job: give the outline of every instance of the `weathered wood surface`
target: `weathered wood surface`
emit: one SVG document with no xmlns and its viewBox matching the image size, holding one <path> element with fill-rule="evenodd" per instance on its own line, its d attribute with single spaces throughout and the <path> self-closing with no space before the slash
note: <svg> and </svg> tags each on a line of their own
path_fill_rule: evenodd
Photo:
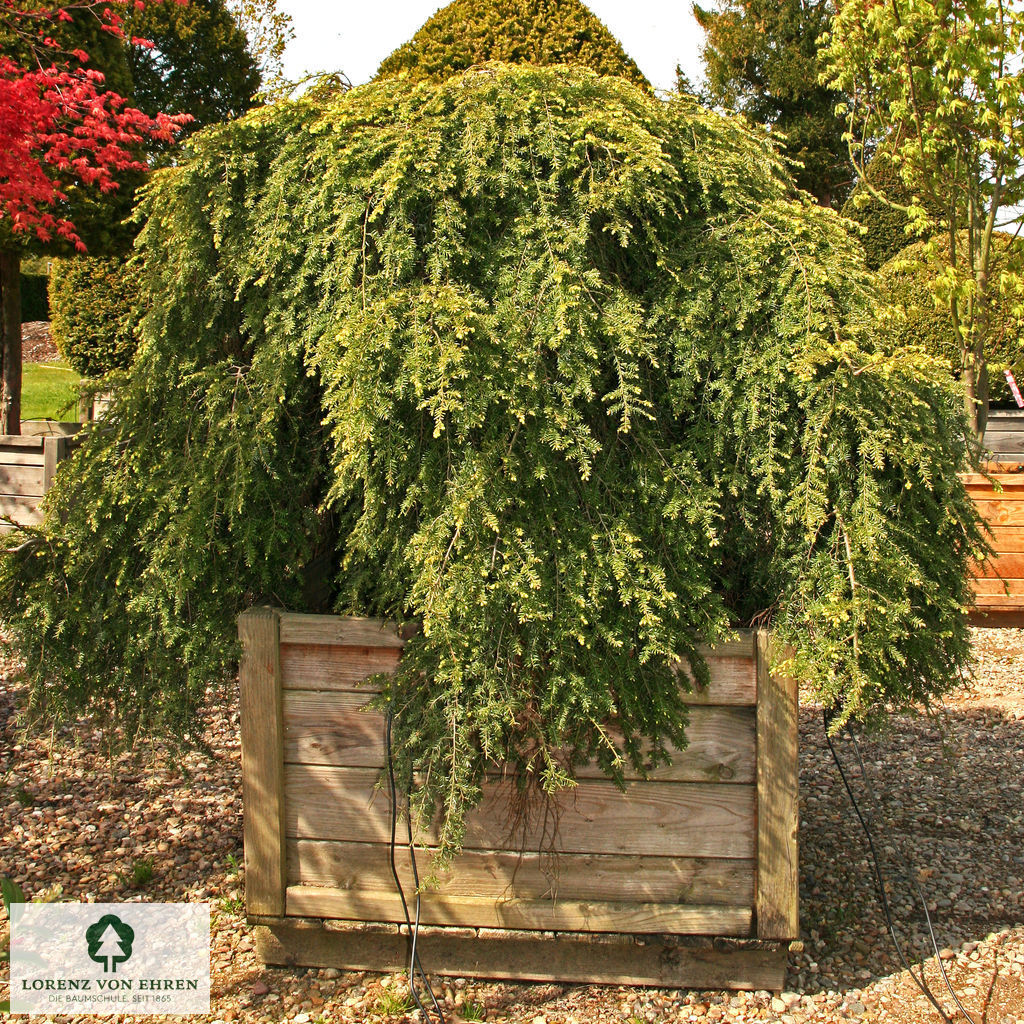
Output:
<svg viewBox="0 0 1024 1024">
<path fill-rule="evenodd" d="M 1024 527 L 1024 503 L 1021 499 L 1024 494 L 1015 495 L 1008 492 L 1002 492 L 998 497 L 989 499 L 975 498 L 975 504 L 979 514 L 990 528 L 1007 527 Z"/>
<path fill-rule="evenodd" d="M 282 644 L 281 656 L 282 684 L 285 689 L 336 690 L 351 690 L 374 674 L 393 671 L 397 666 L 401 649 L 392 646 L 377 648 L 363 646 L 298 642 Z M 373 691 L 368 691 L 364 703 L 372 696 Z"/>
<path fill-rule="evenodd" d="M 0 516 L 8 517 L 19 525 L 36 525 L 42 521 L 42 514 L 39 508 L 39 501 L 38 497 L 4 494 L 0 494 Z"/>
<path fill-rule="evenodd" d="M 536 899 L 453 896 L 430 891 L 423 894 L 420 907 L 421 923 L 451 926 L 505 928 L 521 930 L 610 932 L 614 933 L 715 935 L 738 937 L 750 936 L 753 910 L 749 907 L 685 905 L 662 903 L 640 903 L 621 900 L 612 902 Z M 286 911 L 288 916 L 306 917 L 311 916 L 342 920 L 403 922 L 405 918 L 400 897 L 396 890 L 341 889 L 299 885 L 287 888 Z"/>
<path fill-rule="evenodd" d="M 771 670 L 776 655 L 767 632 L 759 632 L 757 639 L 757 668 L 758 684 L 757 733 L 758 754 L 757 765 L 757 859 L 756 918 L 758 938 L 783 940 L 799 938 L 798 901 L 798 730 L 796 681 Z"/>
<path fill-rule="evenodd" d="M 706 652 L 712 681 L 706 691 L 686 695 L 691 707 L 688 748 L 642 781 L 631 771 L 623 793 L 593 765 L 580 769 L 577 787 L 531 809 L 531 820 L 511 820 L 509 783 L 496 778 L 486 785 L 484 799 L 468 820 L 464 850 L 423 896 L 424 921 L 448 942 L 458 929 L 512 928 L 553 942 L 550 932 L 705 934 L 733 937 L 790 935 L 790 921 L 771 920 L 779 907 L 795 916 L 795 837 L 780 840 L 779 822 L 788 822 L 785 800 L 768 800 L 764 792 L 785 769 L 773 730 L 778 723 L 757 706 L 759 691 L 770 693 L 761 634 L 743 630 L 734 641 Z M 384 759 L 382 715 L 366 708 L 377 692 L 366 680 L 396 668 L 404 641 L 401 630 L 379 621 L 269 613 L 278 632 L 277 661 L 265 659 L 254 675 L 264 691 L 243 714 L 243 748 L 261 750 L 272 765 L 257 786 L 250 774 L 247 787 L 259 790 L 272 822 L 263 839 L 246 840 L 248 875 L 250 846 L 268 849 L 255 878 L 247 878 L 247 909 L 252 920 L 400 921 L 402 915 L 389 864 L 390 803 L 380 781 Z M 580 968 L 580 979 L 641 981 L 657 973 L 638 974 L 631 964 Z M 774 956 L 733 984 L 781 985 L 783 957 Z M 330 940 L 331 964 L 356 968 L 348 940 Z M 780 843 L 789 861 L 774 877 L 764 861 L 769 843 Z M 430 868 L 435 833 L 417 834 L 421 874 Z M 396 863 L 408 895 L 415 889 L 407 854 L 400 846 Z M 570 979 L 569 967 L 541 958 L 551 978 Z M 455 973 L 502 976 L 490 967 L 455 969 Z M 386 968 L 382 950 L 365 962 L 376 970 Z M 306 937 L 299 943 L 301 963 L 312 963 Z M 519 963 L 506 976 L 529 978 L 528 966 Z M 769 898 L 758 894 L 759 876 L 768 881 Z M 784 687 L 795 723 L 795 693 Z M 263 706 L 263 722 L 253 722 L 256 706 Z M 707 954 L 709 964 L 722 956 L 715 950 Z M 688 951 L 687 970 L 698 970 Z M 245 795 L 247 826 L 252 801 Z"/>
<path fill-rule="evenodd" d="M 0 516 L 8 517 L 17 525 L 37 525 L 43 520 L 39 502 L 53 484 L 59 463 L 66 459 L 78 442 L 77 438 L 62 436 L 45 436 L 0 435 Z M 0 523 L 0 532 L 14 529 L 8 523 Z"/>
<path fill-rule="evenodd" d="M 995 455 L 1004 458 L 1024 458 L 1024 411 L 1008 410 L 990 410 L 984 438 L 984 446 Z"/>
<path fill-rule="evenodd" d="M 1000 607 L 1024 605 L 1024 579 L 981 578 L 973 581 L 972 586 L 975 596 L 975 604 L 979 607 L 993 606 Z"/>
<path fill-rule="evenodd" d="M 242 765 L 242 780 L 244 815 L 244 855 L 246 875 L 246 905 L 248 913 L 283 916 L 285 912 L 284 892 L 286 884 L 283 773 L 283 729 L 280 704 L 279 615 L 270 608 L 256 608 L 239 616 L 239 637 L 243 650 L 240 666 Z"/>
<path fill-rule="evenodd" d="M 609 781 L 581 781 L 573 790 L 551 800 L 548 815 L 510 827 L 509 784 L 487 786 L 480 806 L 468 816 L 465 840 L 466 849 L 506 848 L 541 851 L 555 834 L 555 850 L 568 853 L 650 854 L 663 856 L 752 858 L 754 854 L 755 789 L 750 785 L 629 782 L 624 792 Z M 390 838 L 390 812 L 386 793 L 378 788 L 378 769 L 324 767 L 292 764 L 284 766 L 287 831 L 289 837 L 387 843 Z M 429 846 L 434 836 L 422 837 Z"/>
<path fill-rule="evenodd" d="M 785 981 L 786 950 L 757 948 L 737 949 L 689 948 L 654 936 L 640 943 L 632 936 L 600 936 L 557 934 L 538 941 L 536 933 L 496 932 L 430 928 L 422 935 L 419 949 L 424 969 L 431 975 L 476 977 L 519 980 L 588 982 L 702 989 L 742 988 L 779 991 Z M 344 964 L 354 970 L 402 970 L 408 961 L 407 938 L 395 928 L 370 928 L 328 929 L 315 924 L 282 924 L 256 928 L 257 952 L 266 963 L 326 967 Z"/>
<path fill-rule="evenodd" d="M 544 855 L 529 851 L 521 853 L 504 850 L 469 850 L 457 855 L 449 870 L 439 874 L 432 890 L 441 894 L 506 899 L 513 895 L 526 899 L 557 899 L 560 893 L 569 893 L 577 900 L 613 901 L 625 895 L 640 902 L 695 903 L 748 907 L 754 903 L 754 864 L 753 860 L 581 854 Z M 287 840 L 288 885 L 321 885 L 344 889 L 394 890 L 389 857 L 379 844 L 312 840 Z M 416 890 L 407 849 L 399 847 L 395 863 L 407 893 Z M 421 877 L 429 870 L 434 850 L 418 846 L 417 859 Z"/>
<path fill-rule="evenodd" d="M 305 616 L 293 616 L 286 632 L 287 615 L 282 615 L 282 681 L 285 689 L 350 690 L 376 673 L 392 671 L 397 665 L 403 642 L 396 632 L 386 633 L 388 643 L 376 648 L 356 639 L 366 640 L 367 633 L 382 632 L 378 620 L 364 620 L 367 624 L 349 635 L 327 624 L 314 623 L 306 628 L 296 621 Z M 725 645 L 721 648 L 701 650 L 709 666 L 710 682 L 706 688 L 693 687 L 686 697 L 687 703 L 696 705 L 753 706 L 756 702 L 756 682 L 753 659 L 753 636 Z M 680 674 L 690 680 L 690 672 L 680 665 Z M 313 619 L 330 619 L 334 617 L 308 616 Z M 749 647 L 747 656 L 737 653 Z"/>
<path fill-rule="evenodd" d="M 41 464 L 37 465 L 11 464 L 0 462 L 0 493 L 25 496 L 40 497 L 44 494 L 43 483 L 43 468 Z"/>
<path fill-rule="evenodd" d="M 332 645 L 401 648 L 405 644 L 396 627 L 379 619 L 322 615 L 315 615 L 280 612 L 281 644 L 325 644 Z"/>
<path fill-rule="evenodd" d="M 13 449 L 41 450 L 41 445 L 42 439 L 37 436 L 15 435 L 0 435 L 0 450 Z"/>
<path fill-rule="evenodd" d="M 317 765 L 377 768 L 384 763 L 383 714 L 358 709 L 373 696 L 367 692 L 337 691 L 328 693 L 288 689 L 284 697 L 285 758 L 287 762 Z M 671 765 L 660 765 L 650 770 L 648 777 L 664 781 L 753 783 L 754 779 L 755 755 L 755 716 L 753 708 L 711 707 L 700 706 L 692 708 L 687 729 L 688 747 L 683 751 L 675 751 Z M 579 778 L 604 779 L 605 775 L 597 765 L 585 765 L 576 770 Z M 625 773 L 628 780 L 641 778 L 630 766 Z"/>
<path fill-rule="evenodd" d="M 710 684 L 705 688 L 697 687 L 687 670 L 683 667 L 682 674 L 691 681 L 692 689 L 686 695 L 687 704 L 696 705 L 700 704 L 719 705 L 752 706 L 756 703 L 756 681 L 752 657 L 724 656 L 715 651 L 704 650 L 710 672 Z"/>
<path fill-rule="evenodd" d="M 1019 551 L 999 552 L 979 563 L 972 563 L 972 572 L 976 577 L 993 579 L 1001 578 L 1024 579 L 1024 549 Z"/>
</svg>

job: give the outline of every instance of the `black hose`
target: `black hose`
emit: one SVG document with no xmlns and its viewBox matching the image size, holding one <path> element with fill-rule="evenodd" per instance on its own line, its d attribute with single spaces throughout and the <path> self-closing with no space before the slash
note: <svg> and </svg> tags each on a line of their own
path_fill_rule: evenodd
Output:
<svg viewBox="0 0 1024 1024">
<path fill-rule="evenodd" d="M 414 1003 L 428 1022 L 432 1020 L 416 989 L 415 979 L 418 972 L 440 1024 L 446 1024 L 444 1016 L 426 973 L 422 966 L 417 948 L 421 913 L 421 899 L 419 877 L 416 862 L 411 821 L 411 808 L 407 805 L 407 815 L 408 845 L 416 889 L 415 898 L 415 921 L 411 918 L 408 904 L 396 866 L 396 845 L 398 810 L 398 796 L 393 763 L 392 740 L 392 716 L 389 710 L 385 717 L 385 745 L 391 806 L 390 867 L 399 894 L 407 929 L 407 937 L 409 944 L 409 959 L 407 971 L 410 995 Z"/>
<path fill-rule="evenodd" d="M 856 816 L 867 839 L 870 852 L 874 877 L 884 915 L 899 961 L 921 991 L 937 1011 L 945 1024 L 952 1022 L 927 984 L 922 966 L 920 979 L 914 972 L 906 958 L 897 934 L 885 888 L 885 881 L 871 828 L 860 808 L 829 731 L 833 715 L 828 709 L 824 709 L 823 716 L 826 741 L 840 775 Z M 954 992 L 941 960 L 925 896 L 919 885 L 904 868 L 901 873 L 914 888 L 923 907 L 933 948 L 945 983 L 957 1006 L 971 1024 L 976 1024 Z M 847 725 L 847 732 L 853 744 L 861 770 L 862 780 L 877 811 L 878 803 L 866 775 L 865 766 L 852 729 Z"/>
</svg>

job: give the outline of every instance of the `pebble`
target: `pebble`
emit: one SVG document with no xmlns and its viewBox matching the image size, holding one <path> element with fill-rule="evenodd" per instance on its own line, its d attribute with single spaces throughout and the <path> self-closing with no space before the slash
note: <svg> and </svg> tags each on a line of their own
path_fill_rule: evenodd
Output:
<svg viewBox="0 0 1024 1024">
<path fill-rule="evenodd" d="M 385 1020 L 374 1011 L 383 991 L 404 993 L 392 975 L 264 967 L 259 961 L 239 903 L 244 890 L 237 710 L 231 696 L 213 701 L 206 740 L 218 756 L 215 761 L 193 752 L 178 758 L 157 746 L 109 762 L 96 729 L 81 723 L 68 724 L 50 756 L 48 737 L 21 739 L 11 712 L 23 705 L 23 692 L 9 678 L 0 646 L 0 826 L 5 873 L 23 880 L 31 893 L 58 888 L 64 899 L 175 901 L 209 899 L 214 903 L 212 1013 L 194 1018 L 194 1024 L 322 1024 L 396 1024 L 421 1018 L 418 1012 Z M 925 969 L 930 985 L 945 996 L 915 892 L 900 879 L 903 860 L 937 912 L 935 924 L 944 964 L 960 996 L 979 1021 L 988 993 L 987 1024 L 1023 1024 L 1024 1013 L 1024 724 L 1024 630 L 974 631 L 981 666 L 974 687 L 947 699 L 945 717 L 897 716 L 887 734 L 860 740 L 865 763 L 879 803 L 876 831 L 900 933 L 914 962 L 930 956 Z M 432 979 L 453 1007 L 473 1000 L 495 1024 L 635 1024 L 667 1021 L 736 1024 L 837 1024 L 853 1019 L 894 1024 L 938 1024 L 938 1019 L 895 959 L 875 892 L 868 852 L 821 733 L 820 711 L 805 701 L 800 720 L 800 868 L 802 935 L 789 946 L 790 969 L 783 992 L 705 992 L 576 985 L 539 985 Z M 141 888 L 132 887 L 132 863 L 152 858 L 154 879 Z M 852 768 L 851 782 L 863 793 L 859 770 Z M 94 1018 L 62 1018 L 72 1024 L 93 1024 Z M 854 760 L 846 740 L 840 748 L 850 765 Z"/>
</svg>

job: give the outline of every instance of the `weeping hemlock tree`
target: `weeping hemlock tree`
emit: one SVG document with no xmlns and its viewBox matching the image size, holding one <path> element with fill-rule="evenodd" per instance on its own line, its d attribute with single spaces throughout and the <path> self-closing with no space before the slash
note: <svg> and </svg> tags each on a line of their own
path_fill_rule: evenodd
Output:
<svg viewBox="0 0 1024 1024">
<path fill-rule="evenodd" d="M 42 535 L 2 559 L 0 608 L 27 660 L 35 706 L 54 714 L 99 710 L 130 728 L 194 731 L 208 684 L 233 674 L 235 614 L 254 601 L 317 609 L 309 566 L 327 566 L 333 608 L 421 624 L 382 700 L 393 713 L 402 769 L 419 769 L 418 807 L 443 809 L 442 850 L 455 850 L 486 769 L 505 764 L 549 791 L 570 784 L 577 764 L 595 758 L 611 776 L 685 740 L 686 715 L 673 665 L 679 657 L 704 679 L 698 644 L 723 638 L 731 622 L 767 621 L 798 650 L 792 666 L 839 715 L 865 717 L 948 691 L 967 662 L 965 563 L 980 542 L 971 505 L 956 477 L 967 449 L 945 369 L 924 358 L 872 349 L 868 276 L 839 219 L 795 195 L 776 155 L 752 132 L 681 97 L 663 103 L 630 83 L 587 71 L 490 65 L 440 84 L 382 80 L 315 107 L 312 101 L 261 110 L 197 137 L 191 162 L 156 175 L 144 194 L 144 340 L 106 428 L 94 431 L 51 495 Z"/>
</svg>

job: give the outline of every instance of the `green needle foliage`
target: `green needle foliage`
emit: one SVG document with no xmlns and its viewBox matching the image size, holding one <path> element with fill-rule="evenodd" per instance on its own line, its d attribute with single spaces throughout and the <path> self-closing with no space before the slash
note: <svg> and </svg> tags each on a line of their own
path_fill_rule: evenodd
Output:
<svg viewBox="0 0 1024 1024">
<path fill-rule="evenodd" d="M 542 65 L 564 64 L 583 65 L 602 75 L 617 75 L 649 90 L 649 83 L 615 37 L 580 0 L 460 0 L 454 0 L 431 17 L 416 34 L 381 63 L 377 77 L 404 76 L 414 81 L 429 79 L 440 81 L 487 61 Z"/>
<path fill-rule="evenodd" d="M 114 369 L 124 369 L 131 362 L 137 342 L 133 331 L 139 314 L 135 304 L 138 294 L 134 270 L 122 259 L 79 256 L 69 259 L 55 259 L 51 264 L 48 289 L 52 337 L 62 356 L 81 377 L 97 378 Z"/>
<path fill-rule="evenodd" d="M 578 764 L 595 758 L 613 779 L 685 743 L 686 712 L 674 667 L 680 658 L 699 681 L 707 677 L 698 645 L 726 637 L 730 623 L 769 622 L 796 651 L 792 668 L 845 720 L 932 698 L 953 686 L 967 662 L 965 562 L 980 543 L 972 506 L 956 477 L 968 450 L 946 369 L 921 354 L 888 352 L 872 343 L 870 279 L 838 217 L 795 196 L 778 157 L 755 132 L 679 96 L 664 103 L 626 81 L 580 69 L 488 65 L 440 84 L 382 80 L 337 97 L 264 109 L 197 137 L 193 159 L 152 179 L 143 202 L 144 338 L 107 425 L 93 432 L 51 495 L 41 539 L 0 560 L 0 608 L 26 658 L 36 704 L 52 714 L 100 709 L 125 726 L 194 731 L 207 685 L 231 677 L 235 614 L 258 600 L 315 611 L 326 586 L 335 609 L 420 624 L 381 700 L 392 713 L 401 776 L 418 778 L 414 807 L 426 815 L 440 808 L 442 854 L 457 850 L 486 772 L 508 769 L 521 784 L 552 792 L 571 784 Z"/>
</svg>

